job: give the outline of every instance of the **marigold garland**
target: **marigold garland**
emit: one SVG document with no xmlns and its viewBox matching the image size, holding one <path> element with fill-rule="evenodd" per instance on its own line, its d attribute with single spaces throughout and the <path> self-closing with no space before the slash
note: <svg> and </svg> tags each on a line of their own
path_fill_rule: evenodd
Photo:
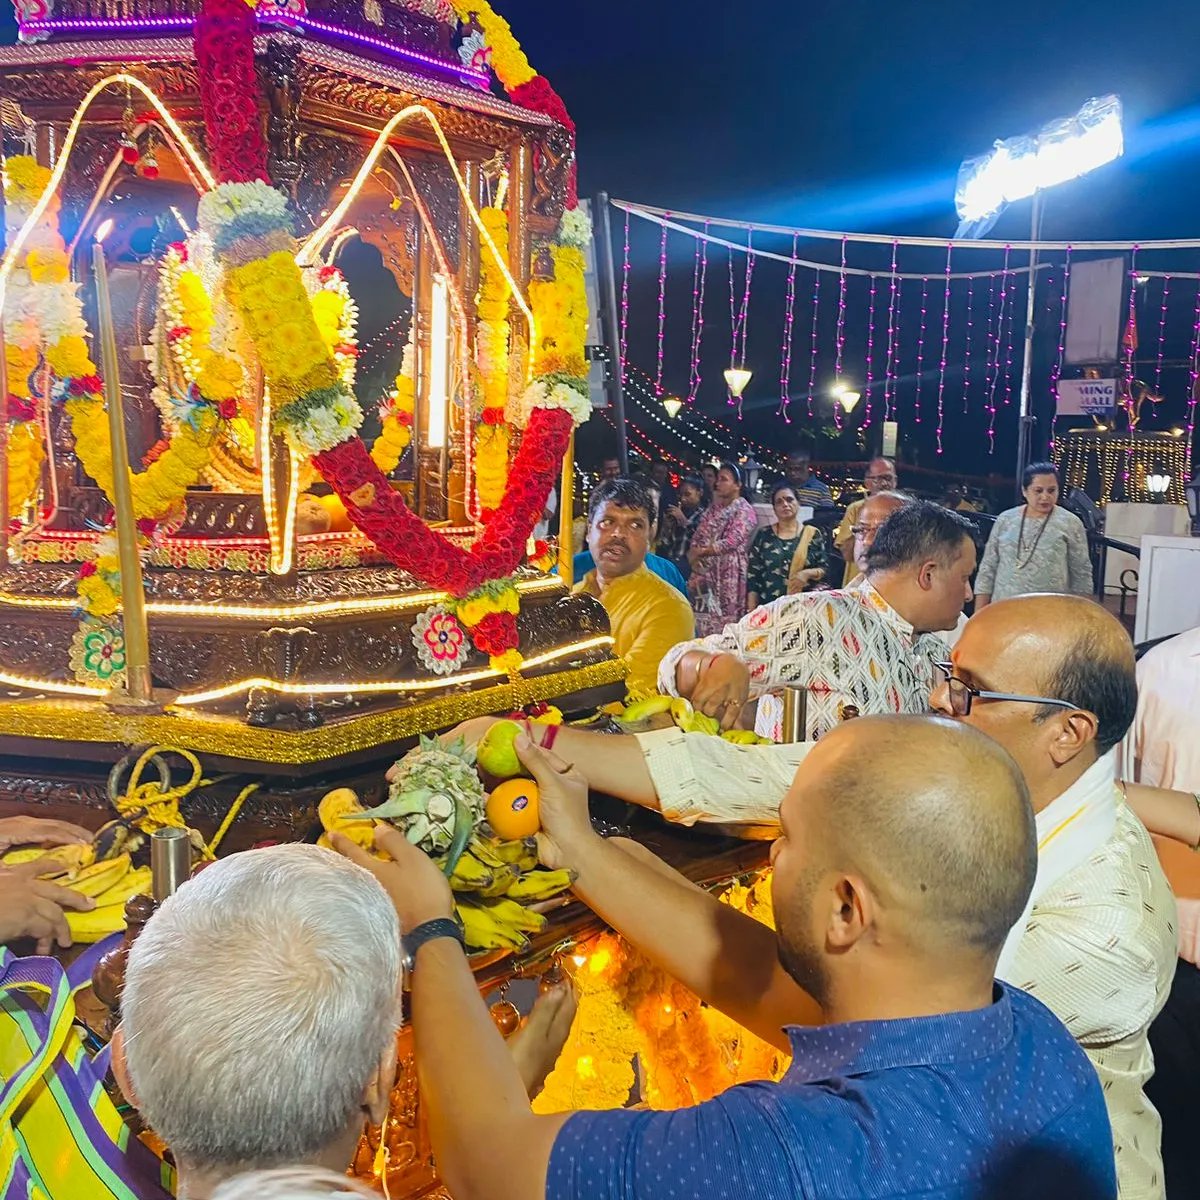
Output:
<svg viewBox="0 0 1200 1200">
<path fill-rule="evenodd" d="M 480 282 L 477 297 L 476 363 L 480 379 L 483 407 L 476 435 L 476 487 L 481 508 L 485 513 L 494 511 L 501 503 L 507 480 L 511 436 L 504 420 L 509 393 L 509 309 L 512 288 L 485 240 L 481 248 Z M 500 209 L 487 207 L 479 215 L 501 254 L 508 243 L 508 216 Z"/>
<path fill-rule="evenodd" d="M 371 450 L 372 461 L 386 475 L 395 470 L 412 439 L 412 427 L 415 410 L 415 322 L 403 351 L 401 366 L 392 389 L 381 404 L 381 431 Z"/>
<path fill-rule="evenodd" d="M 583 951 L 583 962 L 573 974 L 578 1000 L 577 1016 L 558 1060 L 533 1108 L 539 1113 L 621 1108 L 627 1103 L 633 1082 L 632 1060 L 636 1054 L 643 1071 L 643 1099 L 653 1109 L 677 1109 L 701 1103 L 739 1083 L 782 1077 L 790 1063 L 786 1056 L 709 1006 L 653 965 L 614 934 L 604 934 Z M 721 901 L 773 928 L 769 870 L 749 885 L 733 884 L 720 895 Z"/>
</svg>

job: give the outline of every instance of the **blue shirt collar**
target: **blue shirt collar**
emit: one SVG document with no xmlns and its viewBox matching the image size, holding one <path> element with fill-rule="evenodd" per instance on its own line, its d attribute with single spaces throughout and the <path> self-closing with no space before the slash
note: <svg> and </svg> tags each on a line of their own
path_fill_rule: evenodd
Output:
<svg viewBox="0 0 1200 1200">
<path fill-rule="evenodd" d="M 1013 1037 L 1013 1013 L 1008 989 L 997 981 L 995 1002 L 983 1009 L 928 1017 L 858 1022 L 816 1027 L 787 1026 L 794 1059 L 785 1079 L 791 1083 L 811 1083 L 891 1069 L 972 1061 L 998 1053 Z"/>
</svg>

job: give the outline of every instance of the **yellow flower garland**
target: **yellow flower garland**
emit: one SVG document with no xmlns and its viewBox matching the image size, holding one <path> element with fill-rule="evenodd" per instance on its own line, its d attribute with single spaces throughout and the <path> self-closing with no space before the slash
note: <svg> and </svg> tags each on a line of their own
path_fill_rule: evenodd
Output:
<svg viewBox="0 0 1200 1200">
<path fill-rule="evenodd" d="M 578 247 L 557 243 L 550 247 L 555 269 L 553 280 L 533 280 L 530 285 L 530 302 L 535 314 L 538 336 L 534 351 L 535 370 L 538 375 L 561 374 L 586 378 L 588 368 L 584 355 L 588 319 L 584 254 Z"/>
<path fill-rule="evenodd" d="M 573 975 L 578 997 L 577 1015 L 560 1056 L 533 1108 L 540 1113 L 621 1108 L 627 1103 L 633 1081 L 632 1060 L 636 1054 L 643 1070 L 643 1099 L 654 1109 L 674 1109 L 704 1102 L 737 1083 L 781 1078 L 790 1063 L 786 1056 L 712 1008 L 701 1004 L 695 995 L 648 962 L 615 935 L 606 933 L 582 952 L 582 963 Z M 750 885 L 733 884 L 720 897 L 722 901 L 768 925 L 773 925 L 769 871 Z"/>
<path fill-rule="evenodd" d="M 45 451 L 41 428 L 36 421 L 11 421 L 8 433 L 8 512 L 11 518 L 18 516 L 33 496 L 40 480 L 42 464 L 45 458 Z"/>
<path fill-rule="evenodd" d="M 172 439 L 169 448 L 143 472 L 131 474 L 135 514 L 138 519 L 161 520 L 179 507 L 187 490 L 199 481 L 209 460 L 219 421 L 215 411 L 207 406 L 197 411 L 194 424 L 183 424 Z M 76 445 L 76 453 L 87 474 L 111 497 L 113 482 L 113 469 L 108 432 L 108 420 L 101 396 L 89 395 L 69 399 L 66 404 Z"/>
<path fill-rule="evenodd" d="M 484 416 L 478 427 L 475 452 L 476 490 L 482 509 L 493 510 L 501 503 L 507 483 L 511 435 L 503 420 L 509 394 L 509 310 L 512 289 L 486 241 L 481 248 L 480 283 L 477 298 L 476 362 L 479 372 Z M 486 206 L 479 215 L 502 256 L 508 243 L 508 223 L 506 214 L 500 209 Z"/>
<path fill-rule="evenodd" d="M 383 417 L 381 431 L 371 450 L 372 461 L 387 475 L 396 469 L 405 450 L 412 441 L 412 421 L 415 410 L 415 325 L 404 350 L 400 369 L 388 398 L 387 407 Z"/>
<path fill-rule="evenodd" d="M 450 0 L 459 20 L 465 22 L 475 18 L 492 52 L 492 67 L 503 86 L 509 91 L 526 83 L 537 75 L 506 20 L 497 14 L 485 0 Z"/>
</svg>

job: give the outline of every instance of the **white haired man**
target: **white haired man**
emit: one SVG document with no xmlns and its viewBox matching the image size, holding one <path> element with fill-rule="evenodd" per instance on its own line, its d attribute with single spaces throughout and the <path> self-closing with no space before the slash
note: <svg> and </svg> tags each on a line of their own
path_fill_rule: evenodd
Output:
<svg viewBox="0 0 1200 1200">
<path fill-rule="evenodd" d="M 122 1022 L 114 1039 L 113 1067 L 124 1093 L 171 1149 L 178 1167 L 180 1200 L 217 1200 L 217 1187 L 243 1173 L 299 1165 L 344 1172 L 366 1123 L 382 1123 L 395 1077 L 402 959 L 401 933 L 393 904 L 372 875 L 330 851 L 309 845 L 285 845 L 231 856 L 207 867 L 160 907 L 131 949 L 122 999 Z M 557 1057 L 574 1013 L 573 995 L 565 988 L 543 995 L 522 1030 L 508 1044 L 529 1093 L 537 1088 Z"/>
<path fill-rule="evenodd" d="M 402 954 L 398 919 L 385 891 L 368 872 L 319 847 L 287 845 L 235 855 L 209 866 L 164 903 L 131 948 L 122 1003 L 122 1022 L 114 1040 L 114 1067 L 125 1094 L 171 1149 L 178 1167 L 180 1200 L 207 1200 L 221 1183 L 243 1172 L 300 1163 L 344 1171 L 367 1121 L 382 1122 L 395 1076 Z"/>
</svg>

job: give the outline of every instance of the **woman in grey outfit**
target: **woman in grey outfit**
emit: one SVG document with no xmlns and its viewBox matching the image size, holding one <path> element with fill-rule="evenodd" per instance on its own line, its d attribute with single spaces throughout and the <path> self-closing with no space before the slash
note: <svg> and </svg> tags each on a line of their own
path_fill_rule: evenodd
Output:
<svg viewBox="0 0 1200 1200">
<path fill-rule="evenodd" d="M 1085 527 L 1075 515 L 1058 505 L 1059 483 L 1057 468 L 1051 463 L 1034 463 L 1025 470 L 1022 481 L 1025 504 L 1002 513 L 995 522 L 980 565 L 975 586 L 977 612 L 993 600 L 1035 593 L 1071 593 L 1088 596 L 1094 585 Z"/>
</svg>

